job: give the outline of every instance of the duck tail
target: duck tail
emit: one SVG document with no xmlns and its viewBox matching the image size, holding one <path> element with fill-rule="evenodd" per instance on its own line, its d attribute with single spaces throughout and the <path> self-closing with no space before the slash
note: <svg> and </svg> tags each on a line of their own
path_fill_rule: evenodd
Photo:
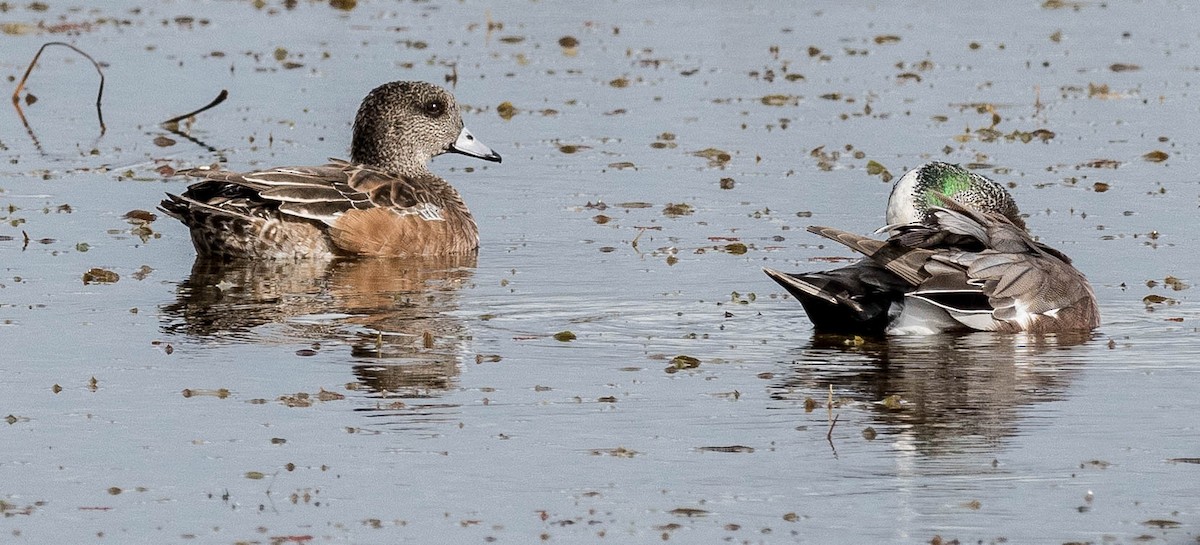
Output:
<svg viewBox="0 0 1200 545">
<path fill-rule="evenodd" d="M 906 285 L 902 280 L 868 260 L 863 260 L 855 264 L 830 271 L 791 274 L 768 268 L 763 268 L 763 272 L 784 288 L 801 303 L 816 330 L 826 332 L 882 333 L 887 325 L 893 303 L 902 303 L 903 290 L 895 289 L 895 285 Z"/>
</svg>

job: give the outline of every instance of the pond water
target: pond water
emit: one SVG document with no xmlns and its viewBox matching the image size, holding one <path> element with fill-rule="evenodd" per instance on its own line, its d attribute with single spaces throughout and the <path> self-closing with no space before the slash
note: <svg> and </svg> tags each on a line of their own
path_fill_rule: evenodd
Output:
<svg viewBox="0 0 1200 545">
<path fill-rule="evenodd" d="M 1191 239 L 1200 197 L 1198 15 L 1190 2 L 996 2 L 955 10 L 939 2 L 645 2 L 113 1 L 101 5 L 47 0 L 0 3 L 0 73 L 12 90 L 41 43 L 66 40 L 104 63 L 103 134 L 93 106 L 97 75 L 86 60 L 63 47 L 46 49 L 16 108 L 0 107 L 0 487 L 0 543 L 477 543 L 481 542 L 750 543 L 1195 543 L 1200 535 L 1200 316 L 1195 299 L 1200 243 Z M 448 155 L 432 165 L 462 191 L 483 233 L 479 256 L 463 259 L 223 265 L 196 260 L 185 227 L 168 218 L 137 226 L 123 217 L 187 186 L 158 170 L 223 162 L 233 169 L 314 163 L 347 155 L 350 122 L 362 96 L 377 84 L 402 78 L 452 85 L 473 134 L 505 157 L 499 165 Z M 984 334 L 861 340 L 814 335 L 802 309 L 760 269 L 813 270 L 851 256 L 803 231 L 811 223 L 868 233 L 881 224 L 889 185 L 872 161 L 894 176 L 932 158 L 963 164 L 1009 184 L 1038 238 L 1070 254 L 1096 287 L 1105 324 L 1092 334 L 1037 337 Z M 159 123 L 209 102 L 223 88 L 230 99 L 171 133 Z M 93 268 L 118 274 L 117 282 L 83 282 Z"/>
</svg>

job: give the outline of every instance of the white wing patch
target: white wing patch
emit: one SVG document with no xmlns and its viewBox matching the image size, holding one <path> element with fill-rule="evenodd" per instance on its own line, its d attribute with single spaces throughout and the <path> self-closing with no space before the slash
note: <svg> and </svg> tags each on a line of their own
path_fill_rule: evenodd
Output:
<svg viewBox="0 0 1200 545">
<path fill-rule="evenodd" d="M 401 216 L 416 215 L 420 216 L 423 220 L 430 221 L 444 221 L 441 208 L 429 202 L 423 202 L 411 207 L 400 209 L 391 209 L 397 214 Z"/>
</svg>

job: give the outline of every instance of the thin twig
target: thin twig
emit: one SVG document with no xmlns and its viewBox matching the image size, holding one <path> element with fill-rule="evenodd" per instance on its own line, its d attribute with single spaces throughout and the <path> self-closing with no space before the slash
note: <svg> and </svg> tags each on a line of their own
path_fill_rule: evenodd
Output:
<svg viewBox="0 0 1200 545">
<path fill-rule="evenodd" d="M 640 228 L 637 234 L 631 242 L 632 248 L 636 251 L 638 251 L 638 241 L 646 229 L 644 228 Z"/>
<path fill-rule="evenodd" d="M 171 125 L 188 118 L 197 115 L 218 105 L 225 101 L 228 97 L 228 90 L 222 89 L 215 99 L 214 99 L 208 104 L 194 111 L 174 117 L 163 122 L 162 125 Z"/>
<path fill-rule="evenodd" d="M 1040 86 L 1034 86 L 1035 94 L 1035 99 L 1034 108 L 1035 106 L 1034 116 L 1036 117 L 1040 115 L 1043 108 L 1043 105 L 1040 99 Z"/>
<path fill-rule="evenodd" d="M 103 119 L 101 106 L 102 98 L 105 82 L 105 78 L 100 65 L 96 60 L 87 53 L 73 45 L 63 42 L 47 42 L 42 45 L 36 53 L 14 91 L 11 98 L 13 103 L 21 117 L 24 118 L 19 105 L 19 96 L 24 87 L 27 80 L 45 48 L 52 45 L 56 45 L 66 47 L 73 50 L 89 60 L 95 68 L 100 78 L 99 87 L 96 102 L 96 106 L 98 118 L 101 130 L 101 137 L 106 133 L 106 126 Z"/>
<path fill-rule="evenodd" d="M 830 424 L 827 434 L 827 440 L 831 442 L 832 440 L 831 438 L 834 427 L 840 416 L 840 414 L 835 415 Z"/>
<path fill-rule="evenodd" d="M 832 384 L 829 384 L 828 395 L 827 408 L 829 418 L 832 422 L 833 416 L 832 410 L 833 406 L 833 391 Z"/>
</svg>

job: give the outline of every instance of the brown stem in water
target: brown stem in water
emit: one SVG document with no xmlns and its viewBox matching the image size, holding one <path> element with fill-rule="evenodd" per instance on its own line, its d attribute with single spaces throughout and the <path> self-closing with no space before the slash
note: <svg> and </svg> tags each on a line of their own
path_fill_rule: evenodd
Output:
<svg viewBox="0 0 1200 545">
<path fill-rule="evenodd" d="M 224 102 L 228 96 L 228 90 L 222 89 L 215 99 L 208 104 L 194 111 L 174 117 L 163 122 L 162 125 L 171 125 L 188 118 L 197 115 L 214 107 Z"/>
<path fill-rule="evenodd" d="M 90 61 L 95 68 L 100 78 L 99 87 L 96 102 L 96 108 L 102 136 L 106 133 L 106 126 L 103 119 L 101 105 L 105 82 L 105 78 L 99 63 L 87 53 L 73 45 L 63 42 L 47 42 L 42 45 L 33 58 L 23 76 L 20 80 L 11 97 L 13 104 L 24 123 L 24 117 L 19 104 L 19 95 L 37 62 L 45 48 L 52 45 L 56 45 L 70 48 Z M 32 136 L 32 131 L 26 122 L 26 128 Z"/>
<path fill-rule="evenodd" d="M 835 425 L 839 418 L 840 418 L 840 414 L 835 415 L 830 424 L 827 434 L 827 440 L 831 442 L 832 433 Z"/>
</svg>

